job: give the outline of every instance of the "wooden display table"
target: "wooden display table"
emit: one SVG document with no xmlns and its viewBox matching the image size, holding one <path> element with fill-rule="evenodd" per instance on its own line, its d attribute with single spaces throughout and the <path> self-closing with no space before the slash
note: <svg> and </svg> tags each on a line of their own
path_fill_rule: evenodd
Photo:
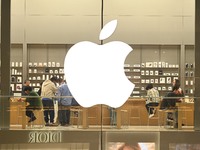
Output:
<svg viewBox="0 0 200 150">
<path fill-rule="evenodd" d="M 125 112 L 125 115 L 127 115 L 128 120 L 126 120 L 129 124 L 127 125 L 132 126 L 147 126 L 148 124 L 148 114 L 145 106 L 146 104 L 145 99 L 138 99 L 130 98 L 120 107 L 116 109 L 115 108 L 116 114 L 116 126 L 119 130 L 122 126 L 123 119 L 122 121 L 123 114 L 121 114 Z M 100 105 L 95 105 L 95 106 L 88 108 L 84 108 L 80 106 L 81 112 L 81 122 L 79 122 L 83 129 L 84 128 L 89 128 L 89 125 L 105 125 L 110 126 L 110 114 L 109 107 L 105 105 L 106 106 Z M 27 121 L 25 113 L 26 109 L 25 102 L 12 101 L 11 103 L 10 101 L 10 124 L 13 125 L 21 125 L 23 130 L 26 128 Z M 193 126 L 194 122 L 194 103 L 177 103 L 178 111 L 178 129 L 179 129 L 183 128 L 182 127 L 183 116 L 186 121 L 185 125 L 189 126 Z M 137 118 L 133 116 L 136 112 L 134 109 L 135 107 L 139 108 L 139 114 Z M 155 121 L 148 125 L 158 126 L 158 121 Z M 160 119 L 160 122 L 164 121 L 163 115 L 161 115 L 159 119 Z M 105 121 L 102 121 L 102 118 L 105 117 L 106 115 L 106 117 Z M 40 120 L 36 120 L 36 125 L 37 124 L 42 124 L 37 122 Z M 102 110 L 105 109 L 104 111 Z"/>
<path fill-rule="evenodd" d="M 31 125 L 29 124 L 28 123 L 28 122 L 26 114 L 26 102 L 21 101 L 17 101 L 17 100 L 15 101 L 11 101 L 10 104 L 10 109 L 9 107 L 10 115 L 10 125 L 21 125 L 23 130 L 24 129 L 26 128 L 26 125 Z M 41 110 L 33 110 L 34 114 L 35 115 L 37 119 L 34 121 L 33 125 L 39 125 L 44 126 L 44 120 L 43 111 Z"/>
<path fill-rule="evenodd" d="M 183 122 L 182 121 L 184 116 L 184 120 L 185 119 L 187 124 L 185 125 L 193 125 L 194 123 L 194 103 L 187 103 L 183 102 L 181 103 L 177 103 L 176 105 L 178 108 L 178 129 L 182 129 L 182 126 Z"/>
<path fill-rule="evenodd" d="M 25 104 L 27 103 L 23 102 L 13 101 L 11 102 L 10 103 L 10 124 L 14 124 L 15 125 L 19 124 L 22 125 L 22 129 L 25 129 L 26 127 L 26 117 L 25 113 L 26 109 L 26 105 Z"/>
</svg>

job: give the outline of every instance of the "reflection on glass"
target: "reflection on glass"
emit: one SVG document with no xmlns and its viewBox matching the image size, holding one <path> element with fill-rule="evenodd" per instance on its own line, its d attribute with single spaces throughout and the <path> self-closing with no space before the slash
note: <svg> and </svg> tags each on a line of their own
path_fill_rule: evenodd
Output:
<svg viewBox="0 0 200 150">
<path fill-rule="evenodd" d="M 134 143 L 131 143 L 127 144 L 129 143 L 119 142 L 109 142 L 108 145 L 108 150 L 155 150 L 155 143 L 139 143 L 141 142 L 136 143 L 132 142 Z"/>
<path fill-rule="evenodd" d="M 200 150 L 200 144 L 192 144 L 182 143 L 184 144 L 179 143 L 175 143 L 173 144 L 169 144 L 169 149 L 172 150 Z"/>
</svg>

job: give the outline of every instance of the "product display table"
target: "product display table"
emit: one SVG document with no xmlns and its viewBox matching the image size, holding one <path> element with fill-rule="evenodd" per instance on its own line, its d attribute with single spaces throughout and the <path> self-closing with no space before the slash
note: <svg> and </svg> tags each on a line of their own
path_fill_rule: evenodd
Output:
<svg viewBox="0 0 200 150">
<path fill-rule="evenodd" d="M 116 113 L 116 128 L 118 129 L 123 128 L 123 125 L 130 126 L 146 126 L 148 123 L 148 115 L 147 111 L 145 107 L 145 99 L 138 99 L 130 98 L 120 107 L 115 109 Z M 102 115 L 108 115 L 108 118 L 109 116 L 109 110 L 107 110 L 106 114 L 103 114 L 106 112 L 102 112 L 102 106 L 100 105 L 96 105 L 96 106 L 89 108 L 78 107 L 81 111 L 81 113 L 79 125 L 81 125 L 83 129 L 84 128 L 89 128 L 89 125 L 108 125 L 109 127 L 110 123 L 109 118 L 108 119 L 107 121 L 102 122 L 101 117 Z M 27 123 L 27 118 L 25 114 L 26 108 L 26 103 L 24 102 L 15 100 L 10 102 L 10 109 L 9 107 L 10 115 L 10 124 L 13 125 L 21 125 L 23 130 L 24 128 L 25 130 Z M 182 129 L 182 124 L 186 125 L 187 126 L 192 126 L 194 123 L 194 103 L 187 103 L 183 102 L 181 103 L 177 103 L 178 113 L 178 129 Z M 160 122 L 164 121 L 164 119 L 162 115 L 160 115 Z M 156 122 L 149 125 L 158 125 L 158 121 Z M 35 124 L 39 124 L 41 123 L 38 119 L 35 123 Z M 137 111 L 139 112 L 137 118 L 135 115 Z M 135 109 L 139 107 L 139 111 Z M 124 121 L 126 122 L 124 125 Z M 108 107 L 107 105 L 105 108 Z"/>
<path fill-rule="evenodd" d="M 130 122 L 131 122 L 131 119 L 134 119 L 134 122 L 138 122 L 139 124 L 137 125 L 145 124 L 146 126 L 147 118 L 147 114 L 146 110 L 145 105 L 146 100 L 142 98 L 129 98 L 121 107 L 117 108 L 117 127 L 118 129 L 122 128 L 122 120 L 124 116 L 125 115 L 121 114 L 125 112 L 123 111 L 127 111 L 126 115 L 128 115 L 129 116 L 125 119 L 129 119 L 125 121 Z M 137 116 L 133 116 L 134 113 Z M 131 125 L 130 123 L 127 125 Z"/>
<path fill-rule="evenodd" d="M 194 103 L 190 103 L 180 102 L 182 103 L 177 103 L 176 105 L 178 108 L 178 129 L 182 129 L 183 120 L 184 118 L 186 123 L 193 122 L 194 122 Z M 186 115 L 189 114 L 189 116 Z"/>
<path fill-rule="evenodd" d="M 13 101 L 11 102 L 10 103 L 10 124 L 20 124 L 22 125 L 22 129 L 25 129 L 26 127 L 26 117 L 25 113 L 26 109 L 26 103 L 21 101 Z"/>
</svg>

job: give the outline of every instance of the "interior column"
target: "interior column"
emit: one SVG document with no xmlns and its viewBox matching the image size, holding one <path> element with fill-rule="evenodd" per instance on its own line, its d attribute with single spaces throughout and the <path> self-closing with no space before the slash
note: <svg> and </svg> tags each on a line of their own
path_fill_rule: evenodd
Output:
<svg viewBox="0 0 200 150">
<path fill-rule="evenodd" d="M 200 99 L 200 66 L 200 48 L 200 2 L 199 0 L 195 0 L 195 93 L 194 112 L 194 129 L 196 130 L 200 130 Z"/>
</svg>

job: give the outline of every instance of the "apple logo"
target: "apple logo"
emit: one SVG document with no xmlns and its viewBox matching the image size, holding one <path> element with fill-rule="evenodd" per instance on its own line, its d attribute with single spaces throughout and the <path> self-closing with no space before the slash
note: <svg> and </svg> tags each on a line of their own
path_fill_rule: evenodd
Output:
<svg viewBox="0 0 200 150">
<path fill-rule="evenodd" d="M 119 41 L 114 41 L 101 45 L 87 41 L 83 41 L 78 43 L 71 47 L 66 55 L 64 65 L 64 71 L 68 86 L 73 96 L 81 106 L 86 107 L 90 107 L 97 104 L 103 104 L 108 105 L 114 108 L 119 107 L 124 104 L 129 97 L 135 86 L 135 85 L 128 80 L 124 72 L 124 63 L 125 59 L 132 49 L 129 45 L 123 42 Z M 99 38 L 101 40 L 103 40 L 110 36 L 114 31 L 117 25 L 117 20 L 113 20 L 105 25 L 103 29 L 101 30 Z"/>
</svg>

